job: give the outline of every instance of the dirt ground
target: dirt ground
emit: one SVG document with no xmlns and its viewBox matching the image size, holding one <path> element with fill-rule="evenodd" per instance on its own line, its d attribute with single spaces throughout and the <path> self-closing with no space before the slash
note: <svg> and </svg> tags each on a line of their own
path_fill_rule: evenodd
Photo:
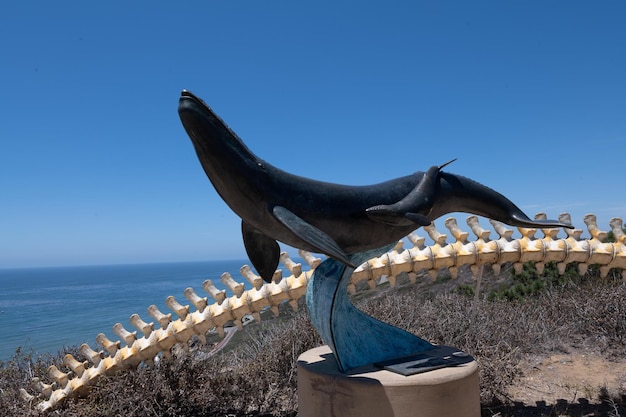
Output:
<svg viewBox="0 0 626 417">
<path fill-rule="evenodd" d="M 569 354 L 552 354 L 529 356 L 520 365 L 523 376 L 508 390 L 508 398 L 515 405 L 497 406 L 483 408 L 482 417 L 626 417 L 626 396 L 622 397 L 622 393 L 626 392 L 626 352 L 619 362 L 608 360 L 600 355 L 575 348 L 568 347 Z M 420 285 L 423 292 L 437 293 L 454 291 L 460 284 L 475 284 L 470 273 L 466 270 L 460 271 L 458 279 L 441 279 L 434 283 L 424 279 Z M 487 292 L 497 286 L 506 284 L 506 273 L 497 278 L 489 271 L 483 283 L 483 291 Z"/>
<path fill-rule="evenodd" d="M 619 387 L 626 382 L 626 362 L 617 363 L 589 355 L 579 353 L 553 355 L 546 358 L 536 358 L 523 369 L 524 376 L 520 381 L 509 393 L 513 399 L 529 403 L 533 403 L 542 400 L 553 403 L 560 399 L 564 399 L 573 402 L 580 398 L 584 398 L 590 401 L 597 400 L 600 394 L 600 388 L 616 392 Z"/>
<path fill-rule="evenodd" d="M 610 361 L 598 356 L 581 352 L 566 354 L 557 354 L 546 357 L 529 357 L 522 366 L 523 375 L 514 386 L 510 388 L 508 394 L 515 405 L 483 411 L 483 416 L 555 416 L 580 417 L 603 416 L 611 417 L 626 416 L 624 405 L 626 398 L 619 399 L 619 393 L 623 392 L 626 384 L 626 360 L 618 362 Z"/>
</svg>

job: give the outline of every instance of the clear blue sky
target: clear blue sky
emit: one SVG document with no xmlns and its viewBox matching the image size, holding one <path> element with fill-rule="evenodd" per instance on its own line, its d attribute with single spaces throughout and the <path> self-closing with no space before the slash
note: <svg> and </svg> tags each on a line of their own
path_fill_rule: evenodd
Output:
<svg viewBox="0 0 626 417">
<path fill-rule="evenodd" d="M 245 258 L 238 218 L 222 203 L 203 173 L 176 113 L 180 90 L 189 89 L 207 101 L 259 156 L 288 172 L 346 184 L 368 184 L 407 174 L 459 157 L 447 170 L 477 180 L 505 194 L 531 216 L 543 210 L 553 218 L 568 210 L 580 229 L 584 213 L 595 212 L 606 231 L 610 217 L 626 217 L 625 167 L 626 133 L 626 5 L 623 1 L 429 2 L 295 2 L 291 1 L 79 2 L 23 1 L 0 4 L 0 115 L 0 267 L 122 263 Z"/>
</svg>

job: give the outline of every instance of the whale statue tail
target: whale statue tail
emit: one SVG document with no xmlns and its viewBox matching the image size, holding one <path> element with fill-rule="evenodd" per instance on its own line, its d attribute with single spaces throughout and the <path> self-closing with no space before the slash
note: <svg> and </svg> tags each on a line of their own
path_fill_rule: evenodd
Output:
<svg viewBox="0 0 626 417">
<path fill-rule="evenodd" d="M 445 214 L 455 212 L 465 212 L 482 216 L 503 222 L 512 226 L 545 228 L 550 227 L 564 227 L 571 228 L 571 225 L 554 220 L 532 220 L 520 209 L 506 197 L 490 188 L 470 179 L 453 174 L 442 172 L 443 168 L 456 160 L 456 158 L 438 166 L 432 166 L 425 172 L 412 191 L 399 201 L 393 204 L 379 205 L 366 209 L 367 216 L 372 220 L 394 226 L 409 226 L 413 224 L 417 227 L 429 225 L 435 219 Z"/>
<path fill-rule="evenodd" d="M 429 218 L 434 219 L 448 213 L 457 212 L 462 212 L 474 214 L 498 221 L 515 227 L 538 228 L 555 228 L 562 227 L 572 229 L 573 225 L 556 220 L 542 219 L 530 219 L 524 212 L 505 196 L 486 186 L 468 178 L 450 173 L 440 172 L 435 199 L 432 209 L 428 215 Z"/>
</svg>

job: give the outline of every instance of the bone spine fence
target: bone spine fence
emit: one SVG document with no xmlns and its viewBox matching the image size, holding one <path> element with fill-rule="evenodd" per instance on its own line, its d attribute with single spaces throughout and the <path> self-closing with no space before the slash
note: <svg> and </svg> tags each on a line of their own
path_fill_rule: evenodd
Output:
<svg viewBox="0 0 626 417">
<path fill-rule="evenodd" d="M 91 385 L 103 374 L 110 374 L 121 369 L 133 369 L 141 363 L 152 364 L 159 354 L 168 359 L 175 344 L 188 349 L 188 342 L 194 335 L 205 344 L 208 331 L 215 331 L 224 338 L 226 324 L 232 323 L 240 329 L 248 316 L 260 321 L 262 311 L 269 309 L 277 316 L 280 304 L 288 303 L 294 310 L 298 310 L 298 302 L 306 293 L 307 281 L 322 260 L 305 251 L 298 252 L 310 268 L 306 272 L 284 252 L 279 259 L 290 273 L 288 277 L 282 277 L 282 270 L 276 270 L 271 283 L 265 283 L 246 264 L 240 268 L 241 275 L 253 286 L 248 291 L 228 273 L 221 274 L 221 282 L 234 294 L 228 297 L 225 290 L 218 290 L 208 278 L 201 286 L 209 297 L 201 297 L 191 288 L 185 289 L 184 294 L 190 304 L 182 305 L 172 296 L 166 297 L 166 305 L 174 313 L 163 313 L 153 304 L 147 309 L 154 321 L 147 323 L 137 314 L 130 316 L 130 323 L 138 330 L 128 331 L 120 322 L 113 325 L 113 331 L 121 340 L 112 341 L 101 333 L 95 338 L 102 350 L 94 350 L 87 344 L 80 345 L 79 352 L 88 359 L 81 363 L 68 353 L 63 360 L 65 372 L 54 366 L 49 366 L 50 385 L 36 378 L 30 387 L 39 393 L 32 395 L 22 388 L 20 392 L 24 400 L 37 405 L 36 409 L 43 412 L 53 409 L 65 399 L 77 395 L 86 395 Z M 357 292 L 357 284 L 364 281 L 372 289 L 376 289 L 379 278 L 385 276 L 393 288 L 400 273 L 407 273 L 411 283 L 415 283 L 418 272 L 427 271 L 433 281 L 441 268 L 447 268 L 455 279 L 460 267 L 468 264 L 475 277 L 479 275 L 483 265 L 490 265 L 497 276 L 503 264 L 512 264 L 517 273 L 521 272 L 524 263 L 532 262 L 540 274 L 547 262 L 556 262 L 559 273 L 563 274 L 568 264 L 576 263 L 580 274 L 584 274 L 591 264 L 599 266 L 601 277 L 606 277 L 611 269 L 621 270 L 622 278 L 626 283 L 626 239 L 621 218 L 614 218 L 609 222 L 616 242 L 606 242 L 608 233 L 598 228 L 595 215 L 589 214 L 583 218 L 591 238 L 581 239 L 582 229 L 563 229 L 567 237 L 558 238 L 559 228 L 540 229 L 544 237 L 536 238 L 537 229 L 518 228 L 522 238 L 512 239 L 513 230 L 496 221 L 490 221 L 499 239 L 489 240 L 491 231 L 482 228 L 476 216 L 467 217 L 467 223 L 476 239 L 468 240 L 469 232 L 461 230 L 454 218 L 448 218 L 445 223 L 455 242 L 447 243 L 448 236 L 438 231 L 433 224 L 423 227 L 434 243 L 425 246 L 425 238 L 413 233 L 405 239 L 413 246 L 405 250 L 402 239 L 392 251 L 363 263 L 353 273 L 348 289 L 352 293 Z M 559 216 L 559 221 L 571 223 L 570 214 L 564 213 Z M 534 218 L 546 218 L 545 214 L 539 213 Z M 196 311 L 190 311 L 191 304 Z"/>
</svg>

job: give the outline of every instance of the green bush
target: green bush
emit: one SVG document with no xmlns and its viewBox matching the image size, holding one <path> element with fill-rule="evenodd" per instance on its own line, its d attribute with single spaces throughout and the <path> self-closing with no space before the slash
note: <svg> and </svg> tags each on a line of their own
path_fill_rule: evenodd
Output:
<svg viewBox="0 0 626 417">
<path fill-rule="evenodd" d="M 503 299 L 511 301 L 519 300 L 525 297 L 535 296 L 550 288 L 563 287 L 580 282 L 582 278 L 578 272 L 576 263 L 567 264 L 563 275 L 559 274 L 556 262 L 550 262 L 545 264 L 543 272 L 539 273 L 533 262 L 527 262 L 523 264 L 523 270 L 518 274 L 513 274 L 511 283 L 505 287 L 491 291 L 488 295 L 489 300 Z"/>
</svg>

